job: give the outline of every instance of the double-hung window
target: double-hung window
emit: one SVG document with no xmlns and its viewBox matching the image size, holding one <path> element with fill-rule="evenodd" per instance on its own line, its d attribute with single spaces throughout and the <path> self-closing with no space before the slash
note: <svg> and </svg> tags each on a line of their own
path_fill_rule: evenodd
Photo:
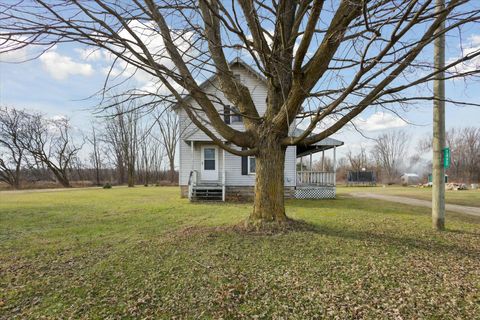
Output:
<svg viewBox="0 0 480 320">
<path fill-rule="evenodd" d="M 242 122 L 243 122 L 242 116 L 241 116 L 238 108 L 236 107 L 231 107 L 231 123 Z"/>
<path fill-rule="evenodd" d="M 241 115 L 237 107 L 232 106 L 228 105 L 226 105 L 225 104 L 223 113 L 224 117 L 224 122 L 227 124 L 239 123 L 243 122 L 242 116 Z"/>
<path fill-rule="evenodd" d="M 251 174 L 255 174 L 256 170 L 256 160 L 254 156 L 249 156 L 248 159 L 248 173 Z"/>
</svg>

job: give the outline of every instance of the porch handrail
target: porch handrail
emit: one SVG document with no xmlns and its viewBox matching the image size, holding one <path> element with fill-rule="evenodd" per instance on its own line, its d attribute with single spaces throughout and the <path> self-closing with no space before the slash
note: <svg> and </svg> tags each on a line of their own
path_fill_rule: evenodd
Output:
<svg viewBox="0 0 480 320">
<path fill-rule="evenodd" d="M 197 170 L 191 170 L 189 175 L 188 186 L 188 197 L 191 201 L 193 191 L 193 187 L 196 186 L 197 182 Z"/>
<path fill-rule="evenodd" d="M 335 172 L 317 171 L 297 171 L 297 185 L 305 185 L 328 186 L 332 186 L 336 184 L 335 177 Z"/>
</svg>

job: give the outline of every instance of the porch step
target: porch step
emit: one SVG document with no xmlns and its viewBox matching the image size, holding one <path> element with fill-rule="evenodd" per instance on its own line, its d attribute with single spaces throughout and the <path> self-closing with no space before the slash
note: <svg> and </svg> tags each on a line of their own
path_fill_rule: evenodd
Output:
<svg viewBox="0 0 480 320">
<path fill-rule="evenodd" d="M 221 186 L 215 185 L 198 185 L 193 188 L 191 201 L 222 201 L 223 197 L 223 190 Z"/>
</svg>

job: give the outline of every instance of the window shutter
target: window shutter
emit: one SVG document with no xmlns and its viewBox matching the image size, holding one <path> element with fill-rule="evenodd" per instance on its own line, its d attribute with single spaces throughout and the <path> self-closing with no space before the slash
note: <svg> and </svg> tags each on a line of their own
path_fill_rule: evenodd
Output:
<svg viewBox="0 0 480 320">
<path fill-rule="evenodd" d="M 241 171 L 242 175 L 248 175 L 248 156 L 242 156 L 241 159 Z M 247 150 L 247 148 L 243 147 L 242 150 Z"/>
<path fill-rule="evenodd" d="M 230 110 L 230 106 L 224 106 L 224 121 L 226 124 L 230 124 L 231 122 Z"/>
</svg>

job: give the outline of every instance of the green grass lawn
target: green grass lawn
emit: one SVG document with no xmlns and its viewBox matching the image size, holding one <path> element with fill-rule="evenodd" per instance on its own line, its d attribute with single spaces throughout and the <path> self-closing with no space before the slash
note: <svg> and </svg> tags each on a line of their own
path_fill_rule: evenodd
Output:
<svg viewBox="0 0 480 320">
<path fill-rule="evenodd" d="M 290 217 L 304 220 L 313 227 L 309 230 L 273 235 L 257 235 L 241 233 L 225 227 L 243 221 L 250 209 L 251 204 L 192 204 L 180 198 L 178 188 L 154 187 L 137 187 L 133 189 L 122 188 L 30 193 L 0 193 L 0 319 L 59 318 L 143 319 L 170 318 L 263 318 L 412 319 L 478 319 L 480 312 L 480 225 L 478 219 L 447 214 L 447 232 L 438 233 L 431 230 L 428 208 L 410 207 L 394 203 L 350 198 L 344 195 L 335 200 L 313 201 L 287 201 L 287 211 Z"/>
<path fill-rule="evenodd" d="M 338 192 L 341 194 L 356 192 L 368 192 L 375 193 L 408 197 L 424 200 L 431 200 L 432 190 L 431 188 L 408 187 L 398 186 L 379 186 L 377 187 L 342 187 L 338 188 Z M 480 189 L 475 190 L 457 190 L 459 191 L 449 190 L 446 191 L 446 202 L 452 204 L 464 205 L 467 206 L 480 207 Z"/>
</svg>

